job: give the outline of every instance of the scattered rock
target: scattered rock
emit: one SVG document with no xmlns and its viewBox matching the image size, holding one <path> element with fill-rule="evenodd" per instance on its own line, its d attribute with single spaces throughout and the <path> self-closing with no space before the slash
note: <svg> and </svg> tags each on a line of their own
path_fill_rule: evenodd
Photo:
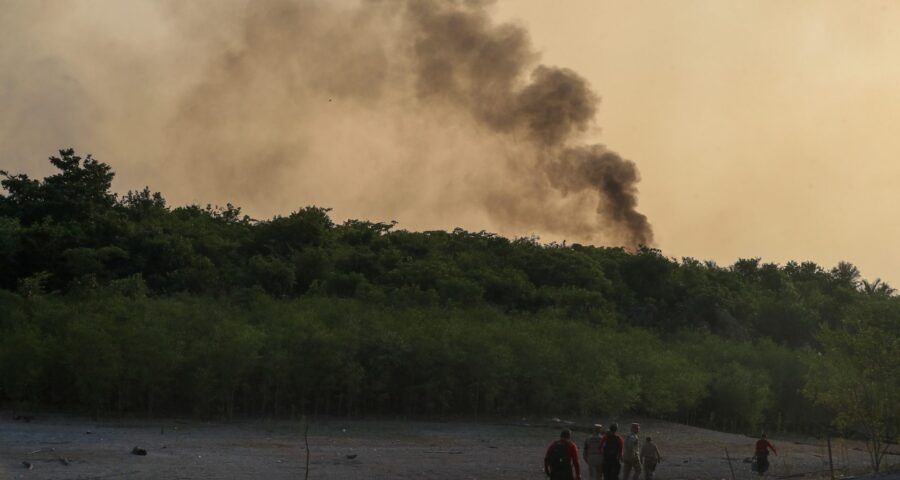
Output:
<svg viewBox="0 0 900 480">
<path fill-rule="evenodd" d="M 346 457 L 348 459 L 355 459 L 357 456 L 357 454 L 347 454 Z"/>
<path fill-rule="evenodd" d="M 24 467 L 28 470 L 30 470 L 34 467 L 33 466 L 30 462 L 24 461 L 22 463 Z"/>
<path fill-rule="evenodd" d="M 139 455 L 143 456 L 147 455 L 147 450 L 138 447 L 134 447 L 131 453 L 135 455 Z"/>
<path fill-rule="evenodd" d="M 58 459 L 63 465 L 68 466 L 70 463 L 70 461 L 65 457 L 59 457 Z"/>
</svg>

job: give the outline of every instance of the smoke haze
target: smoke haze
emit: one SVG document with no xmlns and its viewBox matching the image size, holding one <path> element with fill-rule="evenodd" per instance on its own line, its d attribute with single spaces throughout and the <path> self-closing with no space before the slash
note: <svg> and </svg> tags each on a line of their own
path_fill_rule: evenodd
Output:
<svg viewBox="0 0 900 480">
<path fill-rule="evenodd" d="M 312 204 L 335 208 L 336 216 L 399 221 L 406 229 L 463 228 L 632 247 L 653 242 L 651 226 L 637 209 L 636 166 L 605 147 L 585 141 L 597 131 L 594 121 L 599 99 L 585 79 L 569 69 L 541 64 L 525 30 L 516 24 L 493 22 L 486 1 L 369 1 L 357 3 L 228 0 L 212 2 L 141 1 L 76 3 L 4 0 L 0 39 L 0 152 L 4 168 L 36 174 L 45 173 L 37 163 L 57 147 L 71 146 L 112 164 L 119 176 L 117 189 L 138 188 L 148 183 L 174 203 L 235 203 L 260 219 Z"/>
</svg>

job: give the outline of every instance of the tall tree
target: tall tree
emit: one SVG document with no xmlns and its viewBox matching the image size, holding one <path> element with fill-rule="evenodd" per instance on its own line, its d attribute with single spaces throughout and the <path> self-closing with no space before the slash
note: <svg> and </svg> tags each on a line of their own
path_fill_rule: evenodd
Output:
<svg viewBox="0 0 900 480">
<path fill-rule="evenodd" d="M 819 337 L 823 350 L 812 364 L 805 393 L 815 401 L 834 412 L 834 425 L 841 429 L 860 430 L 865 434 L 872 467 L 878 472 L 889 444 L 897 442 L 900 432 L 900 362 L 895 361 L 900 348 L 900 302 L 893 298 L 887 298 L 877 302 L 871 302 L 852 312 L 839 328 L 825 328 Z"/>
</svg>

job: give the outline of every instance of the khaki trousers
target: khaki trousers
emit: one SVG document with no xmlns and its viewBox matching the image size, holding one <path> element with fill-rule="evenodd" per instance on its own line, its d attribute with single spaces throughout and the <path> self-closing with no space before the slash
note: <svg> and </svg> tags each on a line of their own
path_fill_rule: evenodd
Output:
<svg viewBox="0 0 900 480">
<path fill-rule="evenodd" d="M 625 460 L 624 465 L 624 471 L 622 479 L 624 480 L 639 480 L 640 474 L 642 470 L 642 467 L 639 459 L 635 458 L 633 459 Z M 628 475 L 633 474 L 633 477 L 630 479 Z"/>
<path fill-rule="evenodd" d="M 648 459 L 644 461 L 643 465 L 645 476 L 645 480 L 653 480 L 655 471 L 657 464 L 656 462 Z"/>
<path fill-rule="evenodd" d="M 603 476 L 602 463 L 602 456 L 589 456 L 587 459 L 589 478 L 592 480 L 602 480 Z"/>
</svg>

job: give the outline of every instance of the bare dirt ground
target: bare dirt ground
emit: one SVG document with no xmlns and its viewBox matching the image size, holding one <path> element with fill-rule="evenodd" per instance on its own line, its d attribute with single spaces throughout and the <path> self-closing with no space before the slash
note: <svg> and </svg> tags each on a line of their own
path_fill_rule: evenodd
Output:
<svg viewBox="0 0 900 480">
<path fill-rule="evenodd" d="M 303 479 L 305 471 L 305 448 L 301 422 L 277 421 L 242 421 L 227 423 L 167 420 L 108 420 L 96 422 L 81 418 L 43 415 L 28 423 L 12 420 L 12 415 L 3 414 L 0 420 L 0 479 Z M 485 421 L 426 421 L 321 419 L 312 419 L 309 434 L 310 458 L 309 479 L 543 479 L 542 460 L 546 446 L 558 436 L 560 427 L 547 420 Z M 727 447 L 736 479 L 754 478 L 743 459 L 751 455 L 755 438 L 645 419 L 642 434 L 653 436 L 664 456 L 657 472 L 657 479 L 732 479 L 725 451 Z M 808 438 L 770 436 L 780 455 L 771 457 L 770 478 L 807 474 L 807 478 L 826 478 L 828 469 L 828 456 L 824 441 Z M 864 471 L 868 461 L 862 443 L 835 440 L 833 446 L 835 467 L 849 473 Z M 888 464 L 900 464 L 900 451 L 887 456 Z M 147 450 L 147 456 L 132 455 L 134 446 Z M 574 438 L 580 445 L 587 434 L 575 432 Z"/>
</svg>

